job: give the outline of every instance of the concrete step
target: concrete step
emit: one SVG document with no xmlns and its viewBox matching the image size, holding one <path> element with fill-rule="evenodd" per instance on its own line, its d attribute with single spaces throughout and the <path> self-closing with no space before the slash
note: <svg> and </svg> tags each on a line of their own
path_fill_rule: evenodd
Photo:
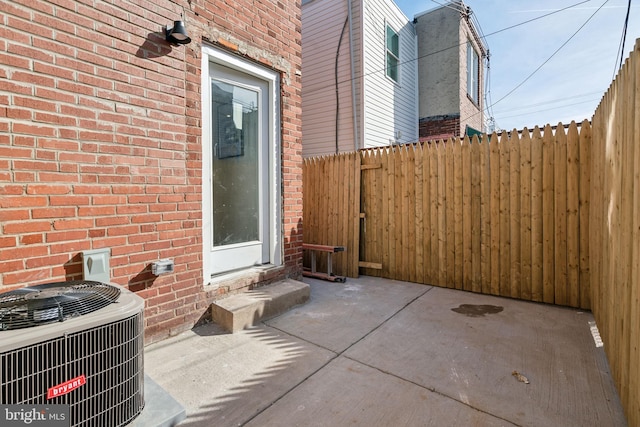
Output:
<svg viewBox="0 0 640 427">
<path fill-rule="evenodd" d="M 217 301 L 212 304 L 212 318 L 214 322 L 233 333 L 255 324 L 262 320 L 276 316 L 285 312 L 294 306 L 306 303 L 310 296 L 310 286 L 302 282 L 290 279 L 282 281 L 240 294 L 233 295 Z"/>
</svg>

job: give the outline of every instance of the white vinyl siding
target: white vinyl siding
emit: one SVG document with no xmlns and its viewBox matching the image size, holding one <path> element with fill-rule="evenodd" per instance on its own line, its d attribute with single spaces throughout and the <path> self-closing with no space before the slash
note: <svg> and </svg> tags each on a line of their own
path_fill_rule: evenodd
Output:
<svg viewBox="0 0 640 427">
<path fill-rule="evenodd" d="M 336 98 L 335 71 L 336 55 L 341 33 L 344 27 L 338 64 L 339 115 L 338 124 L 339 151 L 353 151 L 355 147 L 354 142 L 353 113 L 349 32 L 349 24 L 344 28 L 348 13 L 347 2 L 340 0 L 316 0 L 307 2 L 302 6 L 302 87 L 303 153 L 304 157 L 335 153 L 336 149 Z M 359 20 L 354 16 L 353 30 L 357 50 L 360 31 Z M 356 68 L 361 64 L 356 50 Z M 361 74 L 356 70 L 355 75 Z"/>
<path fill-rule="evenodd" d="M 418 135 L 417 61 L 409 59 L 417 57 L 417 43 L 413 25 L 391 0 L 352 0 L 352 19 L 354 68 L 352 77 L 349 36 L 349 25 L 344 27 L 348 12 L 349 1 L 339 0 L 308 0 L 302 4 L 302 141 L 304 157 L 331 154 L 336 152 L 336 100 L 335 69 L 336 53 L 341 33 L 344 29 L 338 64 L 339 123 L 338 128 L 339 151 L 344 152 L 362 148 L 417 141 Z M 386 25 L 397 31 L 399 60 L 397 83 L 386 75 Z M 359 142 L 356 148 L 355 139 L 352 81 L 355 86 L 356 121 Z"/>
<path fill-rule="evenodd" d="M 384 146 L 394 142 L 403 143 L 418 140 L 417 83 L 417 60 L 408 60 L 417 57 L 417 40 L 413 25 L 402 13 L 393 2 L 381 0 L 365 1 L 363 20 L 364 26 L 363 47 L 364 53 L 363 102 L 364 107 L 363 118 L 363 135 L 365 147 Z M 399 42 L 398 84 L 386 76 L 386 25 L 397 31 Z"/>
</svg>

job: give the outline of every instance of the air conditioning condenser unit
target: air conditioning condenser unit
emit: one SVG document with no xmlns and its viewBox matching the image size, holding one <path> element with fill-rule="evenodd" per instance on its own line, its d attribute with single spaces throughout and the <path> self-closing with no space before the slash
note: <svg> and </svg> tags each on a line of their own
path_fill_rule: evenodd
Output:
<svg viewBox="0 0 640 427">
<path fill-rule="evenodd" d="M 70 426 L 100 427 L 125 426 L 140 414 L 144 406 L 144 344 L 143 299 L 126 289 L 100 282 L 78 281 L 59 282 L 27 287 L 0 294 L 0 405 L 69 405 Z"/>
</svg>

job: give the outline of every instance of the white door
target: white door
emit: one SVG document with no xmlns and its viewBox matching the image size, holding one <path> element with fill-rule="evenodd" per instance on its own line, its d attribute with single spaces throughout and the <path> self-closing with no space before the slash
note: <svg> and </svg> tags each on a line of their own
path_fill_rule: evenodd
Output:
<svg viewBox="0 0 640 427">
<path fill-rule="evenodd" d="M 210 219 L 211 241 L 210 260 L 212 273 L 217 274 L 270 262 L 270 166 L 269 157 L 270 137 L 270 99 L 269 82 L 260 78 L 213 62 L 209 68 L 211 123 L 210 127 L 211 203 Z"/>
</svg>

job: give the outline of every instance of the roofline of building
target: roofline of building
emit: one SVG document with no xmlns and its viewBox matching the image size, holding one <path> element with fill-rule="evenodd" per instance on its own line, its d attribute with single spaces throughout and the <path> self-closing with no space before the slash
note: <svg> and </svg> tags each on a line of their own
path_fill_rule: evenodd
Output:
<svg viewBox="0 0 640 427">
<path fill-rule="evenodd" d="M 472 33 L 481 51 L 483 59 L 487 56 L 489 51 L 488 47 L 480 35 L 480 32 L 474 23 L 471 19 L 471 16 L 473 12 L 471 8 L 465 4 L 463 0 L 451 0 L 447 3 L 414 15 L 414 24 L 420 17 L 445 8 L 451 9 L 459 12 L 462 18 L 464 18 Z"/>
</svg>

